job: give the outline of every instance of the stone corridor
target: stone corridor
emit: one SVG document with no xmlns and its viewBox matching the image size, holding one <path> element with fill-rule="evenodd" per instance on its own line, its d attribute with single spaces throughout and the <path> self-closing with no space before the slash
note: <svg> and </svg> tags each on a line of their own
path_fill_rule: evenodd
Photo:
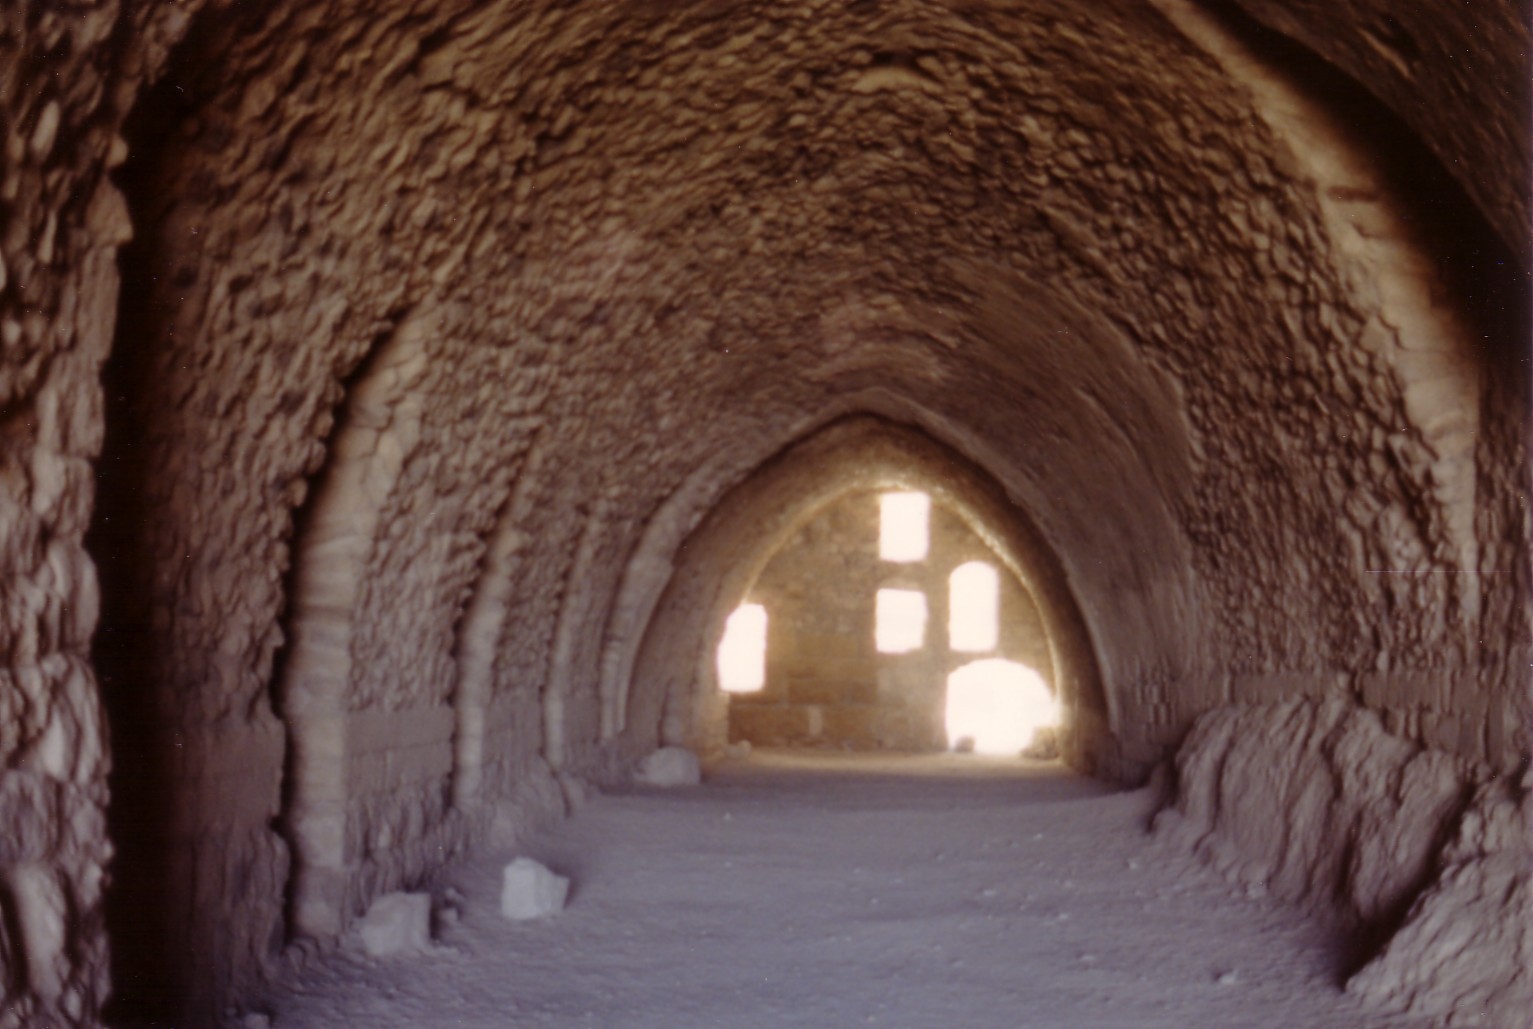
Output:
<svg viewBox="0 0 1533 1029">
<path fill-rule="evenodd" d="M 1166 842 L 1349 940 L 1345 990 L 1379 1016 L 1522 1026 L 1528 982 L 1530 669 L 1529 496 L 1529 13 L 1524 0 L 1404 6 L 1379 0 L 580 2 L 533 0 L 0 0 L 0 1026 L 214 1025 L 258 996 L 300 955 L 336 955 L 369 904 L 528 838 L 602 791 L 626 790 L 636 763 L 664 745 L 719 759 L 732 740 L 713 659 L 727 620 L 789 543 L 842 499 L 889 490 L 928 493 L 1033 605 L 1064 765 L 1117 787 L 1164 782 Z"/>
</svg>

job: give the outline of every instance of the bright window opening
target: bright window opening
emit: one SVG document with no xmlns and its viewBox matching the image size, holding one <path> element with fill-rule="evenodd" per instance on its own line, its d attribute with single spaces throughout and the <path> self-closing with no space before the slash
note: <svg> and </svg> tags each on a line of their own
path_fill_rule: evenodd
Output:
<svg viewBox="0 0 1533 1029">
<path fill-rule="evenodd" d="M 949 645 L 953 650 L 967 652 L 982 652 L 994 650 L 998 642 L 999 618 L 999 579 L 995 568 L 981 562 L 969 562 L 953 571 L 949 581 Z"/>
<path fill-rule="evenodd" d="M 1017 754 L 1031 745 L 1038 728 L 1056 726 L 1058 722 L 1057 703 L 1039 673 L 1024 665 L 1000 659 L 986 659 L 973 662 L 953 672 L 948 679 L 946 714 L 947 737 L 950 748 L 966 748 L 969 743 L 975 752 L 987 754 Z"/>
<path fill-rule="evenodd" d="M 757 604 L 743 604 L 729 616 L 717 653 L 717 666 L 720 686 L 723 691 L 733 693 L 747 693 L 761 690 L 765 684 L 767 636 L 767 612 L 764 606 Z"/>
<path fill-rule="evenodd" d="M 877 594 L 875 640 L 878 651 L 884 653 L 908 653 L 919 649 L 924 645 L 927 616 L 926 594 L 918 591 L 895 589 L 880 589 Z"/>
<path fill-rule="evenodd" d="M 879 551 L 881 559 L 896 562 L 912 562 L 924 560 L 929 550 L 929 527 L 930 499 L 927 494 L 916 492 L 884 493 L 880 499 L 880 540 Z"/>
</svg>

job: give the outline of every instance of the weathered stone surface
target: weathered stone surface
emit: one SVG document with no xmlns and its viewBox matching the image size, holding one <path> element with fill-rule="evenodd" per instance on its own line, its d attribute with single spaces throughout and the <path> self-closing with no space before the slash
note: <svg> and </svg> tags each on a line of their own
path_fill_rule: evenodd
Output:
<svg viewBox="0 0 1533 1029">
<path fill-rule="evenodd" d="M 1503 780 L 1481 786 L 1439 858 L 1431 885 L 1414 901 L 1404 921 L 1377 957 L 1348 980 L 1347 989 L 1378 1003 L 1459 1025 L 1519 1026 L 1533 1007 L 1533 818 L 1533 792 L 1527 779 L 1512 789 Z"/>
<path fill-rule="evenodd" d="M 1461 181 L 1509 246 L 1528 259 L 1530 212 L 1525 184 L 1533 174 L 1527 137 L 1529 87 L 1526 62 L 1531 38 L 1528 4 L 1510 0 L 1477 4 L 1473 18 L 1444 18 L 1430 8 L 1404 7 L 1382 0 L 1306 1 L 1236 0 L 1251 15 L 1332 61 L 1388 104 L 1435 151 L 1453 176 Z"/>
<path fill-rule="evenodd" d="M 10 2 L 0 5 L 0 924 L 0 1026 L 93 1025 L 110 985 L 101 904 L 110 847 L 106 837 L 106 734 L 88 646 L 97 621 L 97 578 L 82 543 L 91 515 L 94 487 L 91 465 L 102 441 L 100 369 L 113 340 L 118 290 L 117 249 L 130 231 L 122 198 L 106 173 L 123 159 L 118 127 L 144 81 L 161 63 L 148 51 L 125 60 L 114 34 L 127 24 L 116 3 L 48 4 Z M 178 37 L 151 11 L 139 11 L 145 45 Z M 189 16 L 201 4 L 181 5 Z"/>
<path fill-rule="evenodd" d="M 1220 708 L 1200 718 L 1176 758 L 1175 801 L 1155 817 L 1156 834 L 1191 848 L 1247 888 L 1305 904 L 1368 948 L 1383 946 L 1347 987 L 1382 1004 L 1463 1024 L 1516 1025 L 1528 1010 L 1529 884 L 1533 871 L 1525 786 L 1510 790 L 1500 779 L 1476 786 L 1474 767 L 1385 732 L 1377 715 L 1335 697 L 1320 701 L 1297 699 L 1273 705 Z"/>
</svg>

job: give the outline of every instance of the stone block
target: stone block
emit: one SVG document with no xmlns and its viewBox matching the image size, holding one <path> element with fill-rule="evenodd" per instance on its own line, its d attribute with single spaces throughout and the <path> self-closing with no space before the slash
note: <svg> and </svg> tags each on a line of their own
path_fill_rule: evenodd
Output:
<svg viewBox="0 0 1533 1029">
<path fill-rule="evenodd" d="M 503 875 L 503 886 L 500 903 L 503 916 L 514 921 L 534 920 L 551 916 L 563 910 L 567 899 L 570 882 L 568 878 L 556 874 L 538 862 L 527 857 L 519 857 L 506 866 Z"/>
<path fill-rule="evenodd" d="M 400 892 L 387 894 L 375 900 L 358 926 L 358 932 L 364 951 L 371 957 L 386 957 L 427 951 L 431 948 L 430 928 L 431 900 L 429 894 Z"/>
<path fill-rule="evenodd" d="M 642 761 L 637 772 L 637 780 L 648 785 L 663 787 L 694 786 L 700 783 L 701 777 L 698 759 L 691 751 L 680 747 L 664 747 L 651 754 Z"/>
</svg>

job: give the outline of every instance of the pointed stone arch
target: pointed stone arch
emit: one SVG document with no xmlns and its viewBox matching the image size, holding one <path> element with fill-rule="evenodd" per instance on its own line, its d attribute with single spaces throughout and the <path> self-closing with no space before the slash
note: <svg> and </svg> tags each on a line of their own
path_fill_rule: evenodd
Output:
<svg viewBox="0 0 1533 1029">
<path fill-rule="evenodd" d="M 1045 620 L 1064 714 L 1064 751 L 1078 766 L 1116 773 L 1124 761 L 1115 748 L 1113 707 L 1101 681 L 1095 645 L 1060 563 L 1037 528 L 985 471 L 913 426 L 866 414 L 840 418 L 788 446 L 735 487 L 705 518 L 680 550 L 676 570 L 658 603 L 636 660 L 632 688 L 642 705 L 664 704 L 663 736 L 668 741 L 710 751 L 722 742 L 722 713 L 710 643 L 717 639 L 729 614 L 782 542 L 818 510 L 854 489 L 891 486 L 924 490 L 959 514 L 1034 595 Z"/>
<path fill-rule="evenodd" d="M 496 700 L 521 701 L 520 707 L 536 706 L 535 697 L 529 703 L 518 689 L 516 697 L 497 697 L 496 658 L 516 589 L 516 577 L 527 539 L 524 527 L 547 452 L 546 440 L 538 435 L 518 464 L 513 485 L 499 513 L 457 631 L 456 662 L 453 804 L 459 811 L 469 812 L 484 798 L 486 765 L 495 763 L 485 747 L 492 728 L 511 720 L 533 725 L 541 739 L 541 720 L 510 716 Z"/>
<path fill-rule="evenodd" d="M 358 369 L 341 404 L 325 461 L 295 536 L 293 582 L 287 626 L 288 651 L 276 679 L 276 698 L 289 738 L 288 777 L 281 823 L 291 851 L 289 929 L 295 935 L 330 936 L 344 928 L 351 849 L 348 839 L 348 759 L 354 727 L 348 717 L 347 696 L 352 676 L 352 623 L 378 527 L 379 514 L 421 432 L 422 403 L 415 390 L 427 370 L 427 345 L 437 321 L 429 309 L 417 308 L 404 315 Z"/>
</svg>

